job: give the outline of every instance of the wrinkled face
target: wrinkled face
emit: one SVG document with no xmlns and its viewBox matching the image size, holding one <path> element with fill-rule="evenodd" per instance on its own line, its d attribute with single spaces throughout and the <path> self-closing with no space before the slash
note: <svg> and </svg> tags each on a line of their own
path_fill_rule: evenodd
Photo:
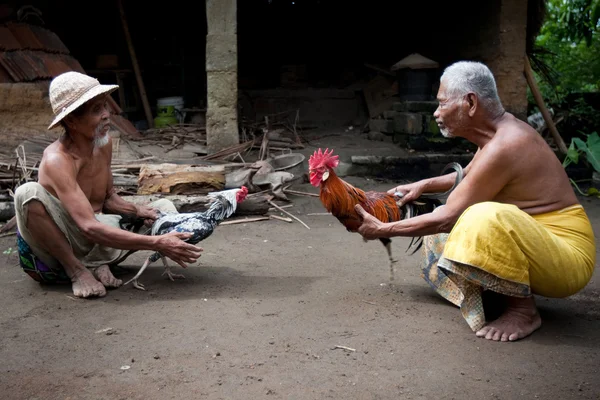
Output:
<svg viewBox="0 0 600 400">
<path fill-rule="evenodd" d="M 245 200 L 246 197 L 248 193 L 248 189 L 244 186 L 242 186 L 240 190 L 236 192 L 236 202 L 239 203 L 240 203 Z"/>
<path fill-rule="evenodd" d="M 446 91 L 445 84 L 441 82 L 437 97 L 439 104 L 433 115 L 434 115 L 437 124 L 443 136 L 448 138 L 455 137 L 457 132 L 465 126 L 466 120 L 465 110 L 461 107 L 463 103 L 463 99 L 459 98 L 450 98 Z"/>
<path fill-rule="evenodd" d="M 107 95 L 102 95 L 91 100 L 82 106 L 81 110 L 78 110 L 65 118 L 65 122 L 72 133 L 76 133 L 85 136 L 94 142 L 94 146 L 99 148 L 105 146 L 109 141 L 109 135 L 108 135 L 110 119 L 110 112 L 108 108 Z"/>
</svg>

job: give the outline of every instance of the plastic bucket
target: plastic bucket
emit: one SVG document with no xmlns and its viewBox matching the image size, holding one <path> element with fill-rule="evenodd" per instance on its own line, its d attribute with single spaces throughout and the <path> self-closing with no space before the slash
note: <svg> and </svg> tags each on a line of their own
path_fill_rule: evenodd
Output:
<svg viewBox="0 0 600 400">
<path fill-rule="evenodd" d="M 181 124 L 183 121 L 183 114 L 182 110 L 184 107 L 184 102 L 183 97 L 172 97 L 158 98 L 157 103 L 158 115 L 163 116 L 176 116 Z M 164 112 L 165 114 L 161 114 Z"/>
<path fill-rule="evenodd" d="M 162 117 L 174 117 L 176 116 L 175 107 L 171 105 L 167 106 L 158 106 L 157 109 L 157 116 Z"/>
</svg>

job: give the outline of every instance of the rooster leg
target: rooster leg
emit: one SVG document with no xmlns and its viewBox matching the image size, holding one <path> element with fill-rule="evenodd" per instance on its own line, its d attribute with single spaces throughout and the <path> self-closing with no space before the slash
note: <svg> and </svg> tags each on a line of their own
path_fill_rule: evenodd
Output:
<svg viewBox="0 0 600 400">
<path fill-rule="evenodd" d="M 392 256 L 391 239 L 385 238 L 381 238 L 379 239 L 386 249 L 387 252 L 389 257 L 390 265 L 389 263 L 390 271 L 390 282 L 394 282 L 394 264 L 399 260 L 395 260 Z"/>
<path fill-rule="evenodd" d="M 181 274 L 175 274 L 171 272 L 171 268 L 168 263 L 165 257 L 161 257 L 163 263 L 165 268 L 165 270 L 161 276 L 165 274 L 167 274 L 170 280 L 174 282 L 174 278 L 180 278 L 185 279 L 185 276 Z"/>
<path fill-rule="evenodd" d="M 147 258 L 143 265 L 135 276 L 124 284 L 123 287 L 131 282 L 133 282 L 134 287 L 141 290 L 145 290 L 144 285 L 138 282 L 137 279 L 144 271 L 148 266 L 150 263 L 150 258 Z"/>
</svg>

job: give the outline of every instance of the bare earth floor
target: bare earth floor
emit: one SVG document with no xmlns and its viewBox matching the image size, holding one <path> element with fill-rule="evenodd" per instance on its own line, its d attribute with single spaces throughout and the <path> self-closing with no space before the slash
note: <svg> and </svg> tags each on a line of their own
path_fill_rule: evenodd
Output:
<svg viewBox="0 0 600 400">
<path fill-rule="evenodd" d="M 148 290 L 143 292 L 130 286 L 110 291 L 105 298 L 90 300 L 73 299 L 69 286 L 40 286 L 18 269 L 14 236 L 0 239 L 0 250 L 14 249 L 10 254 L 0 254 L 0 399 L 362 399 L 599 399 L 600 393 L 600 282 L 597 271 L 591 282 L 580 294 L 561 300 L 537 298 L 543 321 L 542 328 L 531 337 L 515 343 L 497 343 L 475 338 L 457 309 L 436 295 L 419 276 L 420 255 L 407 256 L 404 252 L 410 240 L 397 238 L 392 244 L 398 257 L 396 285 L 388 286 L 387 255 L 379 242 L 364 243 L 359 235 L 348 233 L 332 216 L 306 215 L 324 211 L 317 198 L 293 197 L 293 211 L 312 228 L 276 220 L 220 227 L 202 246 L 205 250 L 198 264 L 182 271 L 188 279 L 174 282 L 165 279 L 158 261 L 139 278 Z M 134 275 L 148 253 L 143 251 L 129 258 L 120 272 L 125 279 Z M 600 225 L 600 200 L 582 200 L 596 228 Z M 363 188 L 387 189 L 393 185 L 355 177 L 347 180 Z M 339 345 L 354 348 L 355 352 L 334 348 Z M 303 184 L 298 190 L 315 191 Z"/>
</svg>

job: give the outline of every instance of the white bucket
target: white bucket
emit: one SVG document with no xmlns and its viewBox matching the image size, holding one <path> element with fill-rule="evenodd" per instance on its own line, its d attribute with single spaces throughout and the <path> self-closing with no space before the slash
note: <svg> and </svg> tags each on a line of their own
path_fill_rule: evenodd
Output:
<svg viewBox="0 0 600 400">
<path fill-rule="evenodd" d="M 182 110 L 184 107 L 184 101 L 183 97 L 166 97 L 157 99 L 157 107 L 166 106 L 172 106 L 175 108 L 177 117 L 180 123 L 184 123 L 183 122 L 185 116 Z"/>
</svg>

